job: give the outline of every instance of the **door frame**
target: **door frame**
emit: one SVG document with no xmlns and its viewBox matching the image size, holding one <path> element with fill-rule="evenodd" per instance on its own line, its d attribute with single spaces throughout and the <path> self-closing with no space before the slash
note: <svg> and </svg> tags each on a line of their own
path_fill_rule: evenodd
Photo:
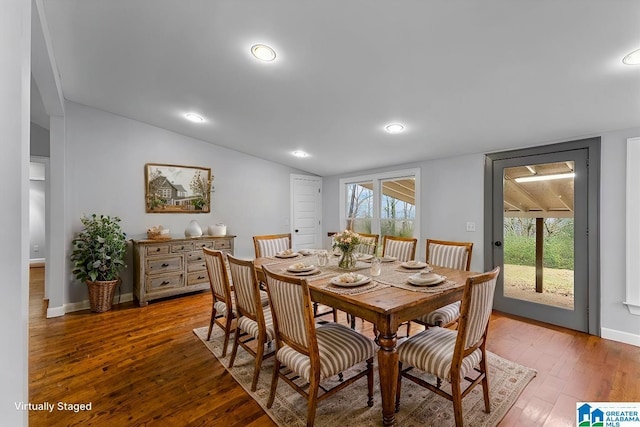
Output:
<svg viewBox="0 0 640 427">
<path fill-rule="evenodd" d="M 584 139 L 515 150 L 485 154 L 484 191 L 484 266 L 486 271 L 493 269 L 495 265 L 493 251 L 494 237 L 493 222 L 493 184 L 493 165 L 494 161 L 520 157 L 544 154 L 581 149 L 587 149 L 588 173 L 587 183 L 588 187 L 587 216 L 588 268 L 587 276 L 588 298 L 587 306 L 588 328 L 588 334 L 600 336 L 600 256 L 599 237 L 600 197 L 600 153 L 601 137 L 595 137 Z"/>
</svg>

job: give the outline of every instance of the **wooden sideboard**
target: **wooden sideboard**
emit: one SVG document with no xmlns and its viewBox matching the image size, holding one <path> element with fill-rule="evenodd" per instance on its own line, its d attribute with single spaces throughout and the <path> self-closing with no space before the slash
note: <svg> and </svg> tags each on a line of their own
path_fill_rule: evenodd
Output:
<svg viewBox="0 0 640 427">
<path fill-rule="evenodd" d="M 230 235 L 222 236 L 205 236 L 198 237 L 173 237 L 161 240 L 139 239 L 132 239 L 134 251 L 135 277 L 134 282 L 134 294 L 140 306 L 146 306 L 150 300 L 188 293 L 201 290 L 209 289 L 209 283 L 202 248 L 206 247 L 233 254 L 235 236 Z"/>
</svg>

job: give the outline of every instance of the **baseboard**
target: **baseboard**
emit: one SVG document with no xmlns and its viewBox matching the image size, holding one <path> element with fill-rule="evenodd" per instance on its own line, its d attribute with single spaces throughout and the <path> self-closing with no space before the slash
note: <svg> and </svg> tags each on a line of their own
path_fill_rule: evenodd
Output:
<svg viewBox="0 0 640 427">
<path fill-rule="evenodd" d="M 640 335 L 632 334 L 625 332 L 620 331 L 606 328 L 601 328 L 601 337 L 607 339 L 628 344 L 640 347 Z"/>
<path fill-rule="evenodd" d="M 51 308 L 47 310 L 47 317 L 55 317 L 63 315 L 66 313 L 90 309 L 90 305 L 89 300 L 79 301 L 81 302 L 68 303 L 61 307 L 56 307 L 55 315 L 49 315 L 50 311 L 55 310 Z M 114 298 L 114 304 L 129 302 L 133 300 L 133 292 L 128 292 L 130 293 L 121 294 L 119 298 L 118 298 L 117 294 Z M 60 312 L 59 310 L 63 310 Z"/>
<path fill-rule="evenodd" d="M 48 307 L 46 311 L 46 317 L 48 318 L 59 317 L 64 315 L 65 313 L 65 306 L 60 306 L 58 307 Z"/>
</svg>

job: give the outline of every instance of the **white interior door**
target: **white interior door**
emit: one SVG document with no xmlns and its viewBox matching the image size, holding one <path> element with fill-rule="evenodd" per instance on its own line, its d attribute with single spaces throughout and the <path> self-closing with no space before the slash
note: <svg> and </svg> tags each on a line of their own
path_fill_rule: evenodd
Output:
<svg viewBox="0 0 640 427">
<path fill-rule="evenodd" d="M 294 250 L 307 249 L 323 248 L 321 232 L 322 192 L 322 179 L 318 177 L 299 175 L 291 175 L 291 179 L 292 239 L 292 245 Z"/>
</svg>

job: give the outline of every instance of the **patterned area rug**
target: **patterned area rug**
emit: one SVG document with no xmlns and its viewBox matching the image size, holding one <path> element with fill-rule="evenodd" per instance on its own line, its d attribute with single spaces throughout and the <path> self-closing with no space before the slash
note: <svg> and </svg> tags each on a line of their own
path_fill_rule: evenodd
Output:
<svg viewBox="0 0 640 427">
<path fill-rule="evenodd" d="M 464 424 L 468 426 L 481 427 L 496 426 L 515 402 L 528 383 L 535 377 L 536 371 L 504 359 L 492 353 L 488 353 L 491 408 L 491 413 L 485 413 L 481 385 L 477 387 L 463 399 Z M 280 426 L 306 426 L 306 400 L 283 381 L 279 380 L 275 402 L 270 410 L 266 408 L 273 366 L 273 357 L 267 359 L 263 364 L 256 392 L 250 391 L 255 360 L 239 346 L 234 367 L 228 370 L 237 381 L 263 408 L 268 415 Z M 376 364 L 375 373 L 374 407 L 369 408 L 366 404 L 367 399 L 366 378 L 362 379 L 318 404 L 315 425 L 319 427 L 326 426 L 382 426 L 381 401 L 378 384 L 379 379 Z M 397 426 L 431 426 L 445 427 L 454 426 L 453 407 L 451 402 L 405 379 L 402 383 L 402 394 L 400 410 L 396 415 Z M 225 358 L 221 357 L 223 334 L 219 326 L 214 326 L 210 342 L 206 341 L 207 327 L 193 329 L 194 333 L 224 366 L 228 367 L 231 350 L 231 342 Z"/>
</svg>

